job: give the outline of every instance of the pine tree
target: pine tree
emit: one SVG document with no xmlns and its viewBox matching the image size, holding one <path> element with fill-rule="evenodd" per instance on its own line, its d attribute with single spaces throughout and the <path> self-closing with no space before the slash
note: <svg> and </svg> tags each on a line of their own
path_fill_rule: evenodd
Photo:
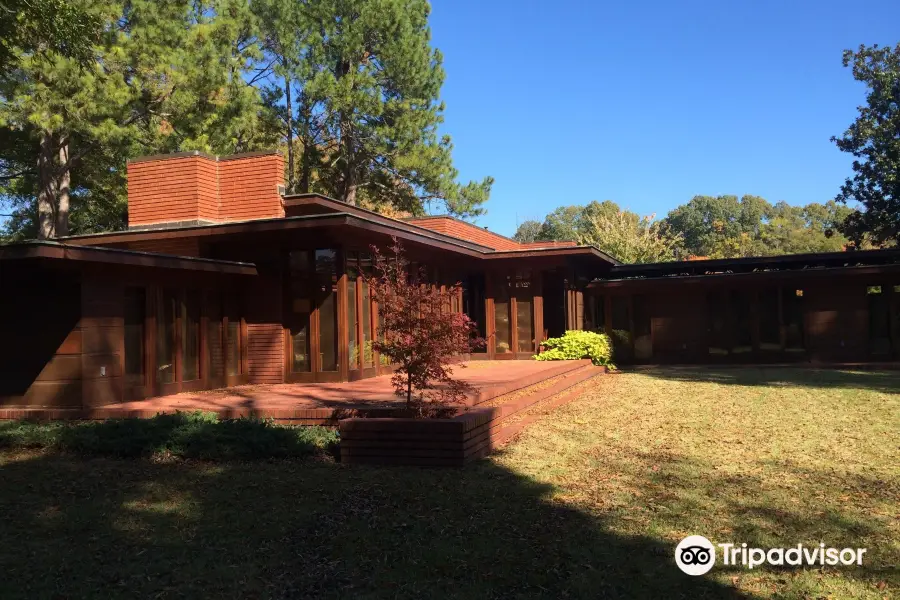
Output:
<svg viewBox="0 0 900 600">
<path fill-rule="evenodd" d="M 63 55 L 53 43 L 37 43 L 32 51 L 14 47 L 18 62 L 0 81 L 0 148 L 7 149 L 19 140 L 24 151 L 1 154 L 0 194 L 13 206 L 13 217 L 7 228 L 20 236 L 46 238 L 68 235 L 71 219 L 80 232 L 121 227 L 124 219 L 125 160 L 136 155 L 194 149 L 222 153 L 254 149 L 274 143 L 259 121 L 259 92 L 242 77 L 254 56 L 252 23 L 246 3 L 240 0 L 216 0 L 212 2 L 133 0 L 126 2 L 97 2 L 74 0 L 71 4 L 102 22 L 104 35 L 91 47 L 91 60 Z"/>
<path fill-rule="evenodd" d="M 438 134 L 445 106 L 438 98 L 444 78 L 441 53 L 431 47 L 428 20 L 430 6 L 426 0 L 320 0 L 308 3 L 308 16 L 321 37 L 307 70 L 309 79 L 303 89 L 316 103 L 323 116 L 322 148 L 327 154 L 321 178 L 330 183 L 339 199 L 355 205 L 361 195 L 376 203 L 389 203 L 398 209 L 421 214 L 424 204 L 441 201 L 449 213 L 466 217 L 481 214 L 493 181 L 490 177 L 463 185 L 457 182 L 458 174 L 451 162 L 452 145 L 449 136 Z"/>
</svg>

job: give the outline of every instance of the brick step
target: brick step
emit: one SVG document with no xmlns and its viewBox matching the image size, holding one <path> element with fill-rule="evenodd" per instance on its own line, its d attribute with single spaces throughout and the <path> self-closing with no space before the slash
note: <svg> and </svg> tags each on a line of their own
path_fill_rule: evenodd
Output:
<svg viewBox="0 0 900 600">
<path fill-rule="evenodd" d="M 542 371 L 524 376 L 515 381 L 507 382 L 501 385 L 485 386 L 476 392 L 465 401 L 467 406 L 477 406 L 501 396 L 513 393 L 535 385 L 552 378 L 579 370 L 593 364 L 588 360 L 573 360 L 569 361 L 562 361 L 557 365 Z"/>
<path fill-rule="evenodd" d="M 524 406 L 518 407 L 515 411 L 503 415 L 492 435 L 493 445 L 502 444 L 521 431 L 528 425 L 537 419 L 537 415 L 528 416 L 516 422 L 503 424 L 510 417 L 529 408 L 537 403 L 552 397 L 559 396 L 546 404 L 545 408 L 555 408 L 572 400 L 576 396 L 578 391 L 572 389 L 580 384 L 606 372 L 606 368 L 590 366 L 578 370 L 556 385 L 541 391 L 546 393 L 539 393 L 527 398 L 529 402 Z"/>
</svg>

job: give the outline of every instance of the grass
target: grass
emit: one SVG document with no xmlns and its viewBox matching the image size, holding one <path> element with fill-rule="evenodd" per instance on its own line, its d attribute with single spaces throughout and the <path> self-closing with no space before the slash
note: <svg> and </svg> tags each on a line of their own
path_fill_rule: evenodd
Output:
<svg viewBox="0 0 900 600">
<path fill-rule="evenodd" d="M 0 597 L 233 597 L 475 598 L 507 597 L 788 598 L 897 598 L 900 557 L 900 373 L 826 373 L 797 370 L 670 370 L 606 375 L 595 388 L 531 426 L 501 453 L 462 470 L 349 467 L 325 461 L 281 460 L 211 462 L 97 458 L 13 448 L 0 451 Z M 675 568 L 673 546 L 689 533 L 762 547 L 814 544 L 868 548 L 864 567 L 732 570 L 718 566 L 704 577 L 688 577 Z"/>
<path fill-rule="evenodd" d="M 225 460 L 275 458 L 294 458 L 333 453 L 337 443 L 337 432 L 321 427 L 284 427 L 265 420 L 249 418 L 219 420 L 215 413 L 198 412 L 189 413 L 161 414 L 149 419 L 124 418 L 95 422 L 55 422 L 51 423 L 15 422 L 0 423 L 0 448 L 26 448 L 62 451 L 80 454 L 129 458 L 190 458 L 208 460 Z"/>
</svg>

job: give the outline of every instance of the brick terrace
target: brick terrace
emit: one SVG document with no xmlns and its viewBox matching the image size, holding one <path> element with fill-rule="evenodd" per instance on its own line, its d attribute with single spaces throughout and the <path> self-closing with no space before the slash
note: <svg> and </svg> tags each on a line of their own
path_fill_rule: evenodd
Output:
<svg viewBox="0 0 900 600">
<path fill-rule="evenodd" d="M 355 416 L 392 416 L 402 409 L 404 401 L 393 393 L 389 374 L 379 377 L 343 383 L 249 385 L 199 392 L 184 393 L 85 409 L 0 409 L 0 419 L 34 418 L 39 419 L 97 419 L 135 417 L 151 417 L 161 412 L 202 410 L 216 412 L 223 418 L 250 416 L 273 418 L 281 422 L 306 425 L 332 423 L 337 419 Z M 557 376 L 584 368 L 590 361 L 571 361 L 549 362 L 505 361 L 471 361 L 455 368 L 455 375 L 476 388 L 466 404 L 475 406 Z"/>
</svg>

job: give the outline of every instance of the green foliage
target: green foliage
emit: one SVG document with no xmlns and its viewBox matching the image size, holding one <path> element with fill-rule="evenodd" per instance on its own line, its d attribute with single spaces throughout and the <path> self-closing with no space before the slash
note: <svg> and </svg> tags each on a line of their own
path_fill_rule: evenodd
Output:
<svg viewBox="0 0 900 600">
<path fill-rule="evenodd" d="M 900 242 L 900 44 L 894 47 L 880 47 L 876 44 L 871 47 L 860 46 L 857 52 L 844 51 L 843 61 L 844 67 L 851 66 L 854 79 L 864 84 L 867 89 L 866 104 L 859 107 L 859 115 L 842 136 L 832 138 L 840 150 L 852 154 L 855 158 L 852 166 L 854 175 L 846 180 L 836 198 L 839 202 L 858 201 L 864 207 L 865 211 L 852 213 L 841 225 L 842 231 L 859 246 L 869 237 L 875 244 Z"/>
<path fill-rule="evenodd" d="M 0 71 L 6 72 L 15 68 L 19 55 L 38 52 L 44 46 L 63 56 L 85 62 L 91 60 L 91 48 L 100 35 L 101 20 L 78 3 L 70 0 L 3 0 L 0 4 Z"/>
<path fill-rule="evenodd" d="M 724 258 L 815 252 L 842 251 L 848 244 L 849 240 L 838 232 L 838 227 L 855 213 L 853 209 L 834 201 L 794 207 L 782 201 L 773 205 L 760 196 L 696 196 L 687 203 L 674 209 L 661 222 L 621 209 L 614 201 L 592 202 L 584 206 L 563 206 L 548 215 L 535 234 L 533 221 L 524 222 L 517 234 L 517 240 L 532 237 L 538 240 L 574 240 L 593 245 L 626 263 L 662 261 L 695 257 Z"/>
<path fill-rule="evenodd" d="M 729 258 L 815 252 L 841 251 L 849 242 L 835 230 L 853 210 L 832 201 L 823 204 L 813 203 L 799 208 L 780 201 L 773 205 L 761 197 L 746 195 L 741 197 L 726 195 L 717 197 L 699 196 L 671 211 L 663 222 L 663 228 L 683 235 L 680 253 L 683 257 Z"/>
<path fill-rule="evenodd" d="M 533 357 L 537 360 L 545 361 L 556 360 L 576 360 L 586 358 L 592 359 L 593 364 L 613 367 L 612 360 L 612 349 L 609 337 L 605 334 L 587 331 L 570 330 L 560 337 L 547 339 L 542 342 L 542 346 L 547 349 Z"/>
<path fill-rule="evenodd" d="M 634 220 L 634 214 L 627 211 L 620 211 L 615 213 L 588 214 L 584 217 L 585 231 L 581 233 L 578 240 L 580 244 L 593 246 L 600 249 L 624 263 L 652 263 L 674 260 L 682 236 L 667 229 L 661 228 L 659 223 L 654 222 L 654 214 Z"/>
<path fill-rule="evenodd" d="M 310 0 L 170 0 L 13 0 L 0 4 L 0 208 L 12 217 L 5 224 L 7 238 L 49 237 L 121 228 L 125 221 L 125 164 L 134 156 L 190 150 L 221 154 L 288 147 L 292 187 L 422 214 L 426 203 L 441 202 L 452 215 L 471 216 L 482 213 L 493 179 L 460 184 L 451 161 L 451 139 L 439 133 L 444 107 L 438 98 L 444 77 L 441 54 L 431 46 L 426 0 Z M 294 186 L 293 167 L 301 171 Z"/>
<path fill-rule="evenodd" d="M 337 442 L 337 432 L 321 427 L 287 427 L 275 425 L 272 421 L 250 418 L 219 420 L 214 413 L 179 413 L 161 414 L 149 419 L 117 419 L 98 422 L 55 422 L 43 424 L 21 421 L 0 425 L 0 447 L 21 448 L 42 448 L 88 455 L 127 457 L 169 456 L 210 460 L 290 458 L 324 454 L 332 451 Z"/>
<path fill-rule="evenodd" d="M 521 243 L 531 243 L 536 241 L 540 241 L 540 236 L 542 224 L 540 221 L 534 220 L 527 220 L 519 224 L 513 238 L 513 239 Z"/>
</svg>

